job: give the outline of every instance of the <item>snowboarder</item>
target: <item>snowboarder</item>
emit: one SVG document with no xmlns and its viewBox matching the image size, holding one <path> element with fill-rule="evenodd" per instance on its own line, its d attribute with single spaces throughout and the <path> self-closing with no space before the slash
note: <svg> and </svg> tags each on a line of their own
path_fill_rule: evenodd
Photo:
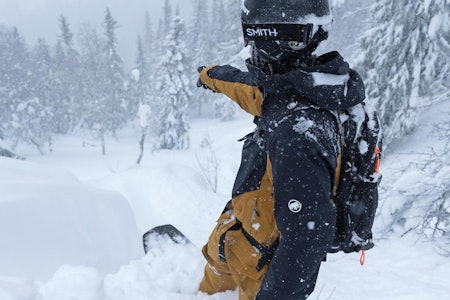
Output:
<svg viewBox="0 0 450 300">
<path fill-rule="evenodd" d="M 226 206 L 219 219 L 207 243 L 202 251 L 208 263 L 205 268 L 205 274 L 200 286 L 200 290 L 209 294 L 239 288 L 239 299 L 253 299 L 260 287 L 261 281 L 268 268 L 268 264 L 278 244 L 280 235 L 275 224 L 273 194 L 271 175 L 270 168 L 267 164 L 267 156 L 260 144 L 261 140 L 256 131 L 245 137 L 244 147 L 243 145 L 241 164 L 233 188 L 232 199 Z"/>
<path fill-rule="evenodd" d="M 267 1 L 245 0 L 242 9 L 242 22 L 245 42 L 252 48 L 251 57 L 247 62 L 248 72 L 243 72 L 230 66 L 213 66 L 203 69 L 200 74 L 200 83 L 216 92 L 223 93 L 235 101 L 246 111 L 259 117 L 257 136 L 248 142 L 246 146 L 255 147 L 248 155 L 256 159 L 253 169 L 257 174 L 240 172 L 253 161 L 244 156 L 240 171 L 236 179 L 232 201 L 226 208 L 203 251 L 208 262 L 200 288 L 204 292 L 213 293 L 238 287 L 240 300 L 249 299 L 307 299 L 314 289 L 321 262 L 332 246 L 335 222 L 335 205 L 330 201 L 335 181 L 337 158 L 339 153 L 337 111 L 349 108 L 363 101 L 365 97 L 364 85 L 358 73 L 351 68 L 336 51 L 316 57 L 313 53 L 321 42 L 327 38 L 332 18 L 327 0 Z"/>
</svg>

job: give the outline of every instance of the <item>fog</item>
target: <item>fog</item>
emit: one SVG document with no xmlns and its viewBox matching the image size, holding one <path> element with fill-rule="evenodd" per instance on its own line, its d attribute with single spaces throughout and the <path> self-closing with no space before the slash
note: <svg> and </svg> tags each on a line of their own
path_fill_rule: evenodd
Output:
<svg viewBox="0 0 450 300">
<path fill-rule="evenodd" d="M 105 8 L 109 7 L 112 14 L 116 19 L 120 27 L 117 31 L 120 53 L 128 66 L 133 60 L 135 51 L 137 35 L 143 30 L 144 22 L 144 16 L 146 11 L 150 13 L 153 29 L 157 28 L 159 19 L 161 15 L 165 0 L 0 0 L 0 24 L 11 26 L 16 26 L 29 45 L 34 44 L 39 37 L 46 39 L 51 44 L 55 43 L 59 30 L 59 18 L 61 14 L 67 17 L 71 30 L 76 34 L 82 23 L 89 23 L 100 28 L 103 21 Z M 174 10 L 178 5 L 181 17 L 186 21 L 190 21 L 190 16 L 192 12 L 193 0 L 168 0 Z"/>
</svg>

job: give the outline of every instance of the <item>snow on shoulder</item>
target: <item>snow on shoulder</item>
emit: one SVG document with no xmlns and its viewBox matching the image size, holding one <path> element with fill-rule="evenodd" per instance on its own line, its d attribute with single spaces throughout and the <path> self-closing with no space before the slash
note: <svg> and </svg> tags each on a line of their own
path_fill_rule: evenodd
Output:
<svg viewBox="0 0 450 300">
<path fill-rule="evenodd" d="M 314 82 L 314 86 L 327 85 L 346 85 L 348 81 L 350 78 L 348 74 L 344 75 L 340 75 L 324 73 L 316 72 L 312 72 L 311 74 L 313 78 Z"/>
<path fill-rule="evenodd" d="M 70 173 L 64 170 L 23 161 L 0 157 L 0 188 L 1 192 L 0 203 L 0 276 L 17 277 L 42 280 L 50 278 L 60 266 L 66 264 L 91 266 L 103 273 L 115 272 L 120 266 L 141 255 L 140 234 L 137 229 L 134 215 L 126 199 L 119 194 L 83 185 Z"/>
</svg>

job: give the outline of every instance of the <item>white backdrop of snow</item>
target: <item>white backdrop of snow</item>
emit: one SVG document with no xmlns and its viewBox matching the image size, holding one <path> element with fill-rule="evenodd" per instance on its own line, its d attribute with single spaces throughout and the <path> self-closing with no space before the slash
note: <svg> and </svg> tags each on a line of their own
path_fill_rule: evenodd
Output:
<svg viewBox="0 0 450 300">
<path fill-rule="evenodd" d="M 1 242 L 14 245 L 14 251 L 0 247 L 0 261 L 9 265 L 8 269 L 0 268 L 0 300 L 179 300 L 225 300 L 238 299 L 235 291 L 210 296 L 198 293 L 197 288 L 203 271 L 204 263 L 200 250 L 223 207 L 229 199 L 234 177 L 239 165 L 241 145 L 235 140 L 252 130 L 251 118 L 243 115 L 233 122 L 220 122 L 209 120 L 196 120 L 191 123 L 192 149 L 183 151 L 163 151 L 152 154 L 147 152 L 140 167 L 133 164 L 139 152 L 137 135 L 122 131 L 119 141 L 108 141 L 111 150 L 108 156 L 100 156 L 98 146 L 81 149 L 79 137 L 61 138 L 55 145 L 55 152 L 45 156 L 37 155 L 32 148 L 21 149 L 20 154 L 29 157 L 30 163 L 6 159 L 0 160 L 0 186 Z M 376 247 L 368 252 L 366 266 L 360 267 L 358 254 L 333 254 L 322 266 L 316 289 L 310 299 L 426 300 L 447 298 L 449 294 L 450 260 L 437 254 L 432 243 L 422 241 L 413 233 L 400 238 L 401 232 L 396 229 L 389 235 L 382 233 L 392 208 L 400 199 L 390 199 L 388 195 L 382 195 L 382 205 L 375 227 Z M 194 245 L 187 247 L 161 241 L 160 247 L 153 248 L 145 257 L 142 250 L 136 256 L 136 249 L 141 247 L 140 235 L 153 226 L 171 223 L 183 231 Z M 431 144 L 428 126 L 407 139 L 381 166 L 385 184 L 396 183 L 407 188 L 413 182 L 421 182 L 414 173 L 410 174 L 413 180 L 396 181 L 393 170 L 406 163 L 410 156 L 401 154 L 419 141 Z M 206 159 L 209 151 L 200 146 L 205 136 L 210 136 L 219 164 L 219 187 L 216 195 L 210 191 L 198 165 L 197 158 Z M 100 257 L 105 250 L 112 256 L 117 256 L 101 269 Z M 26 273 L 37 260 L 43 264 L 32 272 L 41 275 Z M 66 257 L 61 257 L 60 251 L 68 251 Z M 72 249 L 74 242 L 81 245 Z"/>
</svg>

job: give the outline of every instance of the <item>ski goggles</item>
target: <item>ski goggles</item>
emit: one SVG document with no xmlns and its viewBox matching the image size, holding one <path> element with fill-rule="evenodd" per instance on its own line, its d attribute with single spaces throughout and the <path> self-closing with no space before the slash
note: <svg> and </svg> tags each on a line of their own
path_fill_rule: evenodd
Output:
<svg viewBox="0 0 450 300">
<path fill-rule="evenodd" d="M 242 24 L 245 46 L 252 42 L 256 44 L 263 44 L 269 42 L 275 42 L 278 44 L 285 44 L 294 50 L 298 50 L 304 48 L 311 40 L 313 32 L 313 24 Z"/>
</svg>

